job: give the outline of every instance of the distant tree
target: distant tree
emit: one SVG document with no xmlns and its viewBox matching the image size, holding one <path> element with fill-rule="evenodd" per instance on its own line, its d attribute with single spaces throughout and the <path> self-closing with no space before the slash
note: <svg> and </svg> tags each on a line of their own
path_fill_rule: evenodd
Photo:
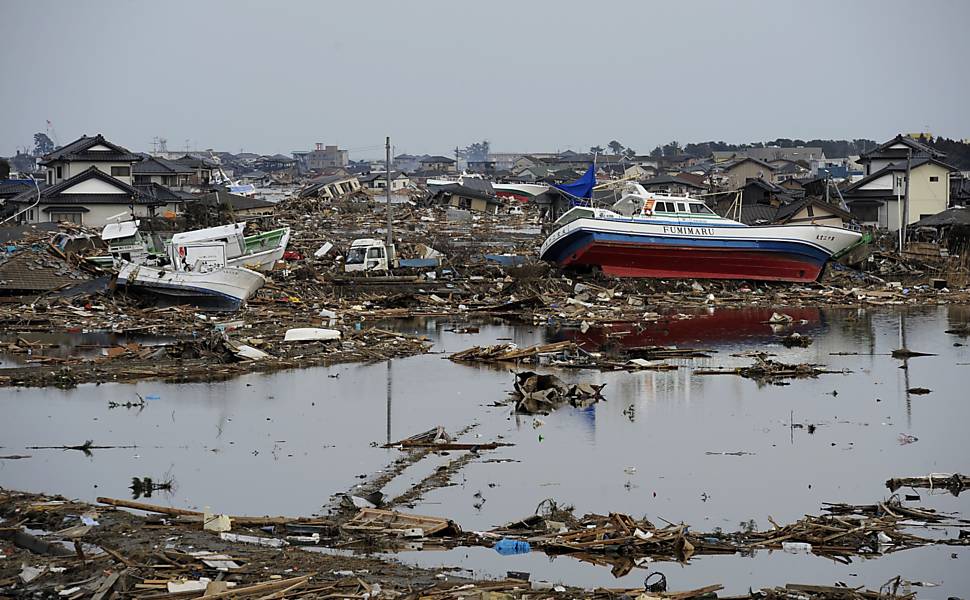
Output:
<svg viewBox="0 0 970 600">
<path fill-rule="evenodd" d="M 458 154 L 457 158 L 463 158 L 469 161 L 486 161 L 490 152 L 490 143 L 487 139 L 482 141 L 470 144 L 464 148 L 458 150 L 457 154 Z"/>
<path fill-rule="evenodd" d="M 608 147 L 613 155 L 618 155 L 623 151 L 624 147 L 621 143 L 616 140 L 613 140 L 608 143 Z"/>
<path fill-rule="evenodd" d="M 663 148 L 659 145 L 653 149 L 650 153 L 650 156 L 655 158 L 659 158 L 663 156 Z"/>
<path fill-rule="evenodd" d="M 603 154 L 605 151 L 603 147 L 598 145 L 596 146 L 590 147 L 589 152 L 590 150 L 590 153 L 598 155 L 599 154 Z"/>
<path fill-rule="evenodd" d="M 623 154 L 628 160 L 632 160 L 636 155 L 636 151 L 632 148 L 627 147 L 623 152 Z"/>
<path fill-rule="evenodd" d="M 0 158 L 0 180 L 9 178 L 10 172 L 10 165 L 8 161 L 4 158 Z"/>
<path fill-rule="evenodd" d="M 40 132 L 34 134 L 34 150 L 33 154 L 38 157 L 43 156 L 52 152 L 55 150 L 55 146 L 53 142 L 46 133 Z"/>
<path fill-rule="evenodd" d="M 676 156 L 682 153 L 682 149 L 679 143 L 675 140 L 663 146 L 663 156 L 667 157 Z"/>
</svg>

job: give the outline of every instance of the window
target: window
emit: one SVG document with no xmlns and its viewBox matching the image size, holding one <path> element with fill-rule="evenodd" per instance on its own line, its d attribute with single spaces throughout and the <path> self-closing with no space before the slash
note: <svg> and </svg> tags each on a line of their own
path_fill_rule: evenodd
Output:
<svg viewBox="0 0 970 600">
<path fill-rule="evenodd" d="M 364 260 L 366 249 L 361 247 L 357 247 L 355 248 L 351 248 L 348 254 L 346 259 L 345 264 L 362 264 Z"/>
<path fill-rule="evenodd" d="M 78 212 L 50 212 L 50 218 L 51 222 L 62 222 L 73 223 L 78 225 L 82 225 L 82 213 Z"/>
<path fill-rule="evenodd" d="M 126 166 L 112 166 L 110 169 L 110 175 L 117 177 L 126 177 L 130 176 L 130 167 Z"/>
<path fill-rule="evenodd" d="M 807 212 L 808 216 L 813 217 L 814 217 L 814 208 L 810 203 L 807 207 Z"/>
<path fill-rule="evenodd" d="M 63 168 L 59 165 L 56 169 L 56 176 L 59 180 L 63 178 Z"/>
<path fill-rule="evenodd" d="M 677 202 L 679 203 L 676 203 L 676 208 L 677 212 L 687 212 L 686 204 L 681 202 Z"/>
<path fill-rule="evenodd" d="M 939 177 L 937 176 L 930 176 L 929 179 L 930 182 L 937 182 L 939 181 Z"/>
<path fill-rule="evenodd" d="M 383 258 L 383 249 L 378 247 L 373 247 L 368 249 L 367 256 L 368 259 L 376 259 Z"/>
<path fill-rule="evenodd" d="M 696 214 L 713 214 L 711 210 L 706 206 L 702 204 L 692 204 L 688 205 L 691 213 Z"/>
</svg>

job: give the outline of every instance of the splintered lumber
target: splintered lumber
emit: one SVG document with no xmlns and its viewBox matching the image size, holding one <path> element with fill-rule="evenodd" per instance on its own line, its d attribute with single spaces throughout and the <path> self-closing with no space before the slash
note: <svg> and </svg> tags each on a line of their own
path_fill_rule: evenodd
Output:
<svg viewBox="0 0 970 600">
<path fill-rule="evenodd" d="M 476 450 L 489 450 L 514 445 L 509 443 L 490 442 L 484 443 L 464 443 L 454 442 L 441 425 L 422 433 L 391 443 L 381 446 L 384 448 L 419 449 L 430 449 L 443 451 Z"/>
<path fill-rule="evenodd" d="M 263 594 L 269 592 L 276 592 L 287 589 L 295 589 L 296 587 L 305 585 L 309 581 L 309 576 L 303 576 L 292 578 L 266 582 L 243 587 L 237 587 L 218 593 L 210 594 L 203 596 L 208 600 L 220 600 L 224 598 L 234 597 L 251 596 L 255 594 Z M 172 598 L 185 598 L 187 594 L 181 593 L 174 593 L 155 597 L 161 600 Z M 199 590 L 198 595 L 204 594 L 204 590 Z"/>
<path fill-rule="evenodd" d="M 944 489 L 958 493 L 965 489 L 970 488 L 970 477 L 957 473 L 951 474 L 936 473 L 925 476 L 893 478 L 886 481 L 886 485 L 892 492 L 902 487 L 938 489 Z"/>
<path fill-rule="evenodd" d="M 514 361 L 546 354 L 557 354 L 562 352 L 579 350 L 577 344 L 571 341 L 565 341 L 556 343 L 536 345 L 521 349 L 514 344 L 502 344 L 491 346 L 477 346 L 450 355 L 449 359 L 455 361 L 470 361 L 495 362 Z"/>
<path fill-rule="evenodd" d="M 145 503 L 121 499 L 116 499 L 104 497 L 98 497 L 97 502 L 102 504 L 160 514 L 164 514 L 177 517 L 181 520 L 191 522 L 201 522 L 204 516 L 202 512 Z M 235 524 L 253 526 L 280 525 L 299 522 L 318 522 L 319 520 L 303 518 L 280 516 L 230 516 L 230 520 Z"/>
<path fill-rule="evenodd" d="M 347 531 L 397 533 L 409 529 L 421 529 L 425 536 L 442 535 L 459 535 L 461 531 L 457 524 L 448 519 L 403 513 L 395 511 L 372 508 L 363 508 L 349 521 L 341 527 Z"/>
</svg>

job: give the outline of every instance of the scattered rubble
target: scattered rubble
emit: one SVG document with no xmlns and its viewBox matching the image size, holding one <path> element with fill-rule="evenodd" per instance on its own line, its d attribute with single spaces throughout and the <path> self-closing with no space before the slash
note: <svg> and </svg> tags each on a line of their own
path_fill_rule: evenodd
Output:
<svg viewBox="0 0 970 600">
<path fill-rule="evenodd" d="M 511 396 L 514 403 L 514 412 L 526 414 L 547 414 L 564 403 L 568 403 L 576 407 L 584 407 L 592 405 L 602 399 L 602 390 L 606 384 L 597 384 L 582 383 L 568 385 L 554 375 L 542 375 L 529 371 L 515 373 L 514 390 Z"/>
</svg>

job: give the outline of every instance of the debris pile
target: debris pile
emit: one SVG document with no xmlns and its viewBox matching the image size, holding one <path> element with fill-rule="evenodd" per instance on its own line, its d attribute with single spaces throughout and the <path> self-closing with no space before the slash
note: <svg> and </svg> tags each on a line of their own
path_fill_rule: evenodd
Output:
<svg viewBox="0 0 970 600">
<path fill-rule="evenodd" d="M 511 395 L 516 413 L 531 414 L 548 414 L 563 404 L 568 403 L 576 407 L 587 407 L 602 399 L 602 390 L 606 384 L 599 385 L 587 383 L 567 384 L 555 375 L 542 375 L 529 371 L 515 373 L 514 390 Z"/>
<path fill-rule="evenodd" d="M 844 370 L 835 371 L 823 368 L 819 365 L 806 363 L 798 364 L 788 364 L 769 359 L 767 353 L 754 353 L 755 362 L 751 366 L 731 368 L 694 370 L 695 374 L 704 375 L 733 374 L 758 381 L 760 383 L 769 383 L 777 385 L 785 385 L 784 380 L 796 378 L 814 378 L 822 374 L 844 374 L 848 372 Z"/>
</svg>

